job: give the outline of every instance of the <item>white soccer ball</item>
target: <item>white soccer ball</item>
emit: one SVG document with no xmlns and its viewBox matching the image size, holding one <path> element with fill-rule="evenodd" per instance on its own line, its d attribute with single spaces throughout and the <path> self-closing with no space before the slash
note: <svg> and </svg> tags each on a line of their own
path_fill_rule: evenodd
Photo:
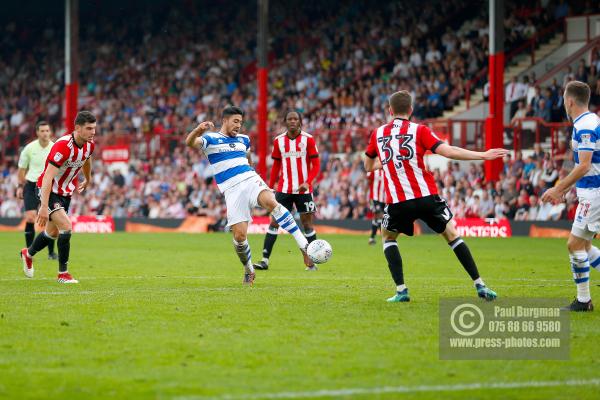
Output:
<svg viewBox="0 0 600 400">
<path fill-rule="evenodd" d="M 326 241 L 321 239 L 317 239 L 310 243 L 307 248 L 307 253 L 310 259 L 316 264 L 322 264 L 326 262 L 331 258 L 332 254 L 332 248 L 330 244 Z"/>
</svg>

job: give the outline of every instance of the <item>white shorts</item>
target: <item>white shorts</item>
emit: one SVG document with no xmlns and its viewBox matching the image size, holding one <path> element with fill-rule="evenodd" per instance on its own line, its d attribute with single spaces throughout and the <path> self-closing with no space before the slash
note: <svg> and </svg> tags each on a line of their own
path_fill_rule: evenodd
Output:
<svg viewBox="0 0 600 400">
<path fill-rule="evenodd" d="M 571 232 L 573 235 L 583 239 L 589 240 L 593 239 L 595 235 L 600 229 L 600 198 L 588 199 L 580 198 L 573 224 Z"/>
<path fill-rule="evenodd" d="M 265 190 L 271 190 L 260 177 L 256 176 L 245 180 L 227 189 L 224 193 L 227 211 L 227 226 L 231 226 L 241 222 L 252 222 L 252 209 L 258 206 L 258 197 L 261 192 Z"/>
</svg>

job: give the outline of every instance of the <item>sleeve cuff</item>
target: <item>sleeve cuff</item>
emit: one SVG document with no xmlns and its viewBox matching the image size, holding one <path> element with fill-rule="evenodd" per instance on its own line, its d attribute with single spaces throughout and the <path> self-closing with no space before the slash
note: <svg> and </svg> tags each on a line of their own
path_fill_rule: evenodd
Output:
<svg viewBox="0 0 600 400">
<path fill-rule="evenodd" d="M 440 145 L 444 143 L 444 142 L 440 140 L 441 141 L 438 141 L 432 146 L 430 150 L 434 153 L 435 153 L 435 151 Z"/>
<path fill-rule="evenodd" d="M 377 157 L 376 153 L 375 155 L 374 155 L 367 152 L 365 152 L 365 155 L 370 158 L 373 159 Z"/>
<path fill-rule="evenodd" d="M 55 162 L 51 160 L 47 162 L 49 162 L 49 164 L 51 164 L 56 167 L 59 168 L 62 166 L 60 165 Z"/>
<path fill-rule="evenodd" d="M 312 159 L 314 158 L 318 158 L 320 156 L 318 154 L 315 154 L 310 156 L 308 157 Z"/>
<path fill-rule="evenodd" d="M 595 151 L 595 149 L 591 148 L 578 148 L 577 151 Z"/>
<path fill-rule="evenodd" d="M 280 161 L 282 159 L 279 157 L 272 157 L 274 156 L 270 157 L 274 160 L 276 160 Z"/>
</svg>

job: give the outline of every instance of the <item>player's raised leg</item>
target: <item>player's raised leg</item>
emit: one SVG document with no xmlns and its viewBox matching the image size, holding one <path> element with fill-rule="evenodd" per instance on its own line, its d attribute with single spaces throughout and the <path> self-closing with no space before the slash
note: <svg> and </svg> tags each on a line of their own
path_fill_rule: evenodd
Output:
<svg viewBox="0 0 600 400">
<path fill-rule="evenodd" d="M 285 230 L 293 236 L 304 257 L 304 262 L 307 267 L 314 267 L 314 265 L 306 253 L 306 249 L 308 245 L 308 241 L 307 240 L 297 225 L 291 213 L 284 207 L 276 201 L 275 197 L 271 191 L 267 189 L 261 191 L 258 197 L 258 204 L 269 212 L 271 215 L 277 222 L 281 228 Z"/>
<path fill-rule="evenodd" d="M 382 228 L 383 251 L 388 264 L 389 269 L 395 284 L 396 284 L 396 294 L 390 298 L 387 299 L 388 302 L 409 302 L 410 300 L 407 287 L 404 282 L 402 259 L 399 250 L 397 240 L 398 233 L 388 231 Z"/>
<path fill-rule="evenodd" d="M 234 248 L 245 270 L 243 283 L 250 286 L 253 285 L 255 274 L 251 259 L 251 250 L 247 238 L 248 222 L 244 221 L 232 225 L 231 228 L 233 235 L 233 240 Z"/>
<path fill-rule="evenodd" d="M 445 229 L 442 234 L 455 254 L 462 266 L 472 279 L 478 295 L 479 297 L 489 301 L 493 300 L 498 296 L 495 292 L 487 287 L 479 274 L 477 266 L 467 245 L 459 235 L 451 219 L 447 224 Z"/>
<path fill-rule="evenodd" d="M 571 311 L 593 311 L 589 284 L 590 262 L 588 250 L 589 247 L 591 251 L 591 240 L 590 236 L 593 237 L 593 233 L 583 229 L 579 229 L 574 225 L 568 240 L 567 245 L 569 253 L 569 257 L 574 280 L 577 290 L 577 296 L 571 304 L 564 309 Z"/>
</svg>

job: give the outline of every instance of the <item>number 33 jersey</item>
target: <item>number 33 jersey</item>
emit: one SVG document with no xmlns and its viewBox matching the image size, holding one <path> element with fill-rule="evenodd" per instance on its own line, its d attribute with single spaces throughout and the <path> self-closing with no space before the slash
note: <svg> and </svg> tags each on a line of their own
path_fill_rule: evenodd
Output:
<svg viewBox="0 0 600 400">
<path fill-rule="evenodd" d="M 437 147 L 444 142 L 437 137 L 427 126 L 417 124 L 404 119 L 397 118 L 387 124 L 381 126 L 372 132 L 368 146 L 366 150 L 366 155 L 371 158 L 379 157 L 383 167 L 386 197 L 386 203 L 390 204 L 437 194 L 437 186 L 433 175 L 425 168 L 424 157 L 427 150 L 434 152 Z"/>
</svg>

